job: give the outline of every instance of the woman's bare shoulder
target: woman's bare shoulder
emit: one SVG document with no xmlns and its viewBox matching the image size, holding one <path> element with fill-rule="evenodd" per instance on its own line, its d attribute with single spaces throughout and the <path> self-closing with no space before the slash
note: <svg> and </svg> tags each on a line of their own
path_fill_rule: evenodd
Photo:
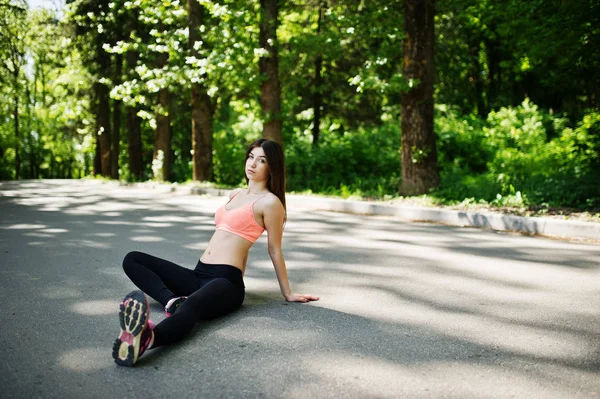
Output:
<svg viewBox="0 0 600 399">
<path fill-rule="evenodd" d="M 262 206 L 262 210 L 267 212 L 271 211 L 271 212 L 284 210 L 283 209 L 283 205 L 281 201 L 275 194 L 271 193 L 270 193 L 261 198 L 259 202 Z"/>
<path fill-rule="evenodd" d="M 281 201 L 275 194 L 271 193 L 269 193 L 264 198 L 266 203 L 271 206 L 279 206 L 283 207 L 283 205 Z"/>
</svg>

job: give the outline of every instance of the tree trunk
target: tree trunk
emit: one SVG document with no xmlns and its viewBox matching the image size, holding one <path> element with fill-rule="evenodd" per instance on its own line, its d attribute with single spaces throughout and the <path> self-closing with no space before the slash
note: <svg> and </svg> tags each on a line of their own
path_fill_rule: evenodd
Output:
<svg viewBox="0 0 600 399">
<path fill-rule="evenodd" d="M 19 101 L 18 94 L 15 90 L 14 99 L 14 122 L 15 144 L 15 176 L 16 180 L 20 180 L 20 170 L 21 166 L 20 153 L 20 142 L 19 119 Z M 17 78 L 15 75 L 15 81 Z"/>
<path fill-rule="evenodd" d="M 191 89 L 192 95 L 192 138 L 193 160 L 193 180 L 198 181 L 207 181 L 212 180 L 212 122 L 213 116 L 211 102 L 206 90 L 202 85 L 197 84 L 193 84 Z"/>
<path fill-rule="evenodd" d="M 141 180 L 143 176 L 142 148 L 141 133 L 141 120 L 137 115 L 140 109 L 128 106 L 126 109 L 127 118 L 129 166 L 131 177 L 135 180 Z M 127 66 L 127 70 L 134 70 L 137 64 L 138 54 L 133 51 L 129 51 L 126 56 Z"/>
<path fill-rule="evenodd" d="M 193 181 L 207 181 L 212 180 L 212 129 L 213 115 L 210 97 L 207 92 L 206 85 L 199 83 L 193 83 L 191 89 L 192 125 L 192 143 L 193 177 Z M 204 19 L 204 7 L 200 5 L 197 0 L 188 0 L 188 17 L 189 39 L 189 46 L 192 57 L 201 58 L 200 53 L 194 46 L 196 42 L 200 42 L 201 38 L 199 32 L 199 28 Z"/>
<path fill-rule="evenodd" d="M 100 141 L 100 137 L 97 128 L 94 133 L 94 137 L 96 142 L 93 163 L 93 173 L 96 177 L 96 175 L 101 175 L 101 154 Z"/>
<path fill-rule="evenodd" d="M 495 40 L 489 39 L 484 41 L 484 43 L 486 50 L 489 81 L 488 96 L 488 107 L 492 109 L 503 103 L 499 100 L 501 96 L 501 82 L 502 78 L 501 73 L 501 59 L 499 45 Z"/>
<path fill-rule="evenodd" d="M 118 100 L 113 100 L 113 111 L 112 115 L 113 121 L 111 143 L 111 178 L 115 179 L 119 179 L 119 165 L 120 143 L 121 117 L 121 107 L 122 101 Z M 122 75 L 123 58 L 121 54 L 115 54 L 115 69 L 114 84 L 117 85 L 121 83 Z"/>
<path fill-rule="evenodd" d="M 111 137 L 110 120 L 109 97 L 109 90 L 107 86 L 98 82 L 95 84 L 97 99 L 96 121 L 97 131 L 98 133 L 100 165 L 100 174 L 104 176 L 111 176 Z"/>
<path fill-rule="evenodd" d="M 433 84 L 434 74 L 433 55 L 434 33 L 434 0 L 405 0 L 405 14 L 404 19 L 406 36 L 403 43 L 404 61 L 403 72 L 406 80 L 413 80 L 418 79 L 420 83 L 402 96 L 402 181 L 400 189 L 400 193 L 404 195 L 416 195 L 425 193 L 439 184 L 439 172 L 437 166 L 437 157 L 435 136 L 433 128 Z"/>
<path fill-rule="evenodd" d="M 171 173 L 171 140 L 170 117 L 169 113 L 170 109 L 170 94 L 168 88 L 162 88 L 158 94 L 158 100 L 159 110 L 156 116 L 157 127 L 155 133 L 155 146 L 153 158 L 153 170 L 155 178 L 159 181 L 169 181 Z"/>
<path fill-rule="evenodd" d="M 111 161 L 111 141 L 109 88 L 104 84 L 97 82 L 95 83 L 96 105 L 96 129 L 98 136 L 100 155 L 100 171 L 101 175 L 109 177 L 111 173 L 112 166 Z M 110 63 L 109 56 L 103 50 L 101 41 L 97 38 L 96 58 L 99 68 L 97 73 L 101 76 L 108 71 Z"/>
<path fill-rule="evenodd" d="M 20 138 L 19 105 L 19 93 L 20 89 L 19 84 L 19 78 L 21 67 L 17 55 L 13 53 L 12 64 L 14 68 L 12 72 L 13 74 L 13 102 L 14 100 L 13 107 L 14 133 L 15 135 L 15 179 L 19 181 L 21 173 L 21 165 L 20 152 L 21 142 Z"/>
<path fill-rule="evenodd" d="M 142 154 L 141 131 L 141 121 L 137 114 L 139 110 L 137 108 L 129 107 L 128 106 L 127 111 L 128 148 L 130 173 L 134 180 L 141 180 L 143 172 L 142 165 Z"/>
<path fill-rule="evenodd" d="M 278 74 L 277 28 L 278 22 L 278 0 L 260 0 L 261 9 L 260 30 L 260 45 L 262 49 L 266 50 L 268 54 L 261 56 L 259 63 L 260 73 L 264 80 L 261 86 L 261 103 L 264 121 L 263 126 L 263 137 L 282 143 L 283 139 L 282 134 L 281 105 L 280 100 L 281 92 Z"/>
<path fill-rule="evenodd" d="M 29 153 L 29 160 L 30 178 L 36 179 L 36 167 L 37 161 L 36 156 L 37 144 L 35 139 L 33 123 L 34 118 L 35 104 L 37 100 L 37 93 L 38 67 L 35 65 L 32 86 L 33 93 L 29 88 L 27 89 L 28 113 L 29 125 L 28 129 Z M 39 120 L 36 125 L 40 126 Z M 39 129 L 37 133 L 39 136 Z"/>
<path fill-rule="evenodd" d="M 315 62 L 315 76 L 313 90 L 313 107 L 314 111 L 313 118 L 313 127 L 312 131 L 313 139 L 313 147 L 318 147 L 320 130 L 321 114 L 321 110 L 323 102 L 322 89 L 322 65 L 323 61 L 322 52 L 319 50 Z M 323 0 L 319 2 L 317 30 L 317 35 L 320 36 L 322 29 L 322 20 L 325 9 L 325 5 Z"/>
</svg>

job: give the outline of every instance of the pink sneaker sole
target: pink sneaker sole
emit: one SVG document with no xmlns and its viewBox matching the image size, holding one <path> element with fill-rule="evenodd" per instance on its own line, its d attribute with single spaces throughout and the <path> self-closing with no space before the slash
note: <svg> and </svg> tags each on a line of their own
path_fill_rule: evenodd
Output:
<svg viewBox="0 0 600 399">
<path fill-rule="evenodd" d="M 113 348 L 112 356 L 116 364 L 123 366 L 130 367 L 134 365 L 145 349 L 142 342 L 142 333 L 148 328 L 149 316 L 149 310 L 148 301 L 144 293 L 140 291 L 133 291 L 126 296 L 120 304 L 119 319 L 120 320 L 121 332 L 115 342 Z"/>
</svg>

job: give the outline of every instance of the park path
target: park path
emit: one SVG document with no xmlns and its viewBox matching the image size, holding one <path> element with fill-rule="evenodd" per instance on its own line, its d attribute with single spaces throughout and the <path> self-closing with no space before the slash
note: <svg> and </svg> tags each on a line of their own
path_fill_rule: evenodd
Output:
<svg viewBox="0 0 600 399">
<path fill-rule="evenodd" d="M 194 196 L 161 189 L 123 187 L 99 181 L 25 181 L 0 183 L 0 298 L 4 316 L 0 328 L 0 385 L 2 398 L 159 398 L 368 398 L 372 397 L 449 398 L 600 398 L 600 247 L 468 228 L 401 222 L 390 218 L 290 209 L 284 235 L 284 250 L 294 291 L 321 295 L 321 301 L 310 304 L 287 304 L 282 300 L 266 250 L 266 237 L 262 237 L 251 251 L 246 279 L 247 294 L 244 307 L 235 314 L 198 327 L 184 343 L 150 352 L 133 369 L 115 367 L 110 352 L 118 329 L 117 310 L 120 298 L 134 288 L 119 267 L 123 256 L 130 250 L 147 251 L 192 268 L 214 230 L 213 213 L 224 198 Z M 152 303 L 153 319 L 163 319 L 159 304 Z"/>
</svg>

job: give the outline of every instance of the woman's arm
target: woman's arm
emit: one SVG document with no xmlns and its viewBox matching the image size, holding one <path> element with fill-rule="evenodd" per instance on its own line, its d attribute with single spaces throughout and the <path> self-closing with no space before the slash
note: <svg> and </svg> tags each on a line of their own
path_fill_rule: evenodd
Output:
<svg viewBox="0 0 600 399">
<path fill-rule="evenodd" d="M 268 252 L 273 263 L 280 288 L 282 294 L 287 301 L 294 302 L 306 302 L 318 300 L 320 298 L 310 295 L 296 295 L 292 293 L 290 286 L 286 267 L 281 247 L 285 212 L 283 206 L 277 197 L 269 195 L 264 202 L 263 215 L 263 219 L 268 235 Z"/>
</svg>

